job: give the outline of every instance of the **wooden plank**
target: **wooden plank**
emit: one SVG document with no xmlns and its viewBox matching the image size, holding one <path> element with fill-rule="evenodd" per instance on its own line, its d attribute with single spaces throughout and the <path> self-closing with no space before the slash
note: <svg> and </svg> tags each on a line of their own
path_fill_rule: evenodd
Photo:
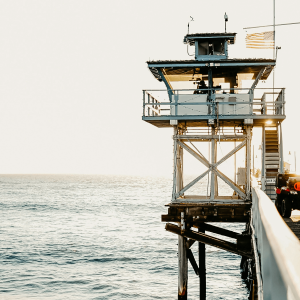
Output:
<svg viewBox="0 0 300 300">
<path fill-rule="evenodd" d="M 230 214 L 226 215 L 221 215 L 215 216 L 211 214 L 212 215 L 206 215 L 198 216 L 197 220 L 192 221 L 192 225 L 197 224 L 201 222 L 226 222 L 235 223 L 233 222 L 245 223 L 249 221 L 249 216 L 247 215 L 234 215 L 234 216 Z M 174 222 L 178 223 L 180 222 L 180 218 L 179 216 L 167 215 L 162 215 L 161 217 L 161 221 L 164 222 Z"/>
<path fill-rule="evenodd" d="M 294 215 L 292 212 L 292 216 L 289 218 L 284 218 L 284 220 L 288 226 L 293 232 L 297 237 L 299 240 L 300 238 L 300 215 Z"/>
</svg>

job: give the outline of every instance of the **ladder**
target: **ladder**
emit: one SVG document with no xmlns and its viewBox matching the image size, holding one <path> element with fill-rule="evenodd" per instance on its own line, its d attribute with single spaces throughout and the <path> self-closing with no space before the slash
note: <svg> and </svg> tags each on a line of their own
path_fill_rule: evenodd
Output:
<svg viewBox="0 0 300 300">
<path fill-rule="evenodd" d="M 264 132 L 265 146 L 264 159 L 265 181 L 265 193 L 271 198 L 269 199 L 276 200 L 275 184 L 276 186 L 276 177 L 279 171 L 280 165 L 280 150 L 278 132 L 278 126 L 274 126 L 272 127 L 265 127 Z"/>
</svg>

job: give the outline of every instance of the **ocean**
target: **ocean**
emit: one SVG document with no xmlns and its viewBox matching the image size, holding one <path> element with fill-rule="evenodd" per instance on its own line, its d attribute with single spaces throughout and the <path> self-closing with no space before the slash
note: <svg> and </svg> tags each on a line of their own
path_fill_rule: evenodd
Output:
<svg viewBox="0 0 300 300">
<path fill-rule="evenodd" d="M 172 184 L 171 178 L 151 177 L 78 175 L 0 175 L 0 300 L 49 299 L 49 300 L 72 299 L 108 299 L 112 300 L 129 299 L 177 299 L 177 236 L 164 230 L 164 223 L 160 222 L 161 215 L 167 212 L 165 205 L 170 202 Z M 207 299 L 248 299 L 248 290 L 240 275 L 240 257 L 216 248 L 206 246 L 207 282 Z M 199 299 L 199 279 L 189 265 L 188 299 Z M 222 224 L 223 227 L 240 232 L 244 230 L 244 224 Z M 197 247 L 196 242 L 191 248 L 197 260 Z"/>
</svg>

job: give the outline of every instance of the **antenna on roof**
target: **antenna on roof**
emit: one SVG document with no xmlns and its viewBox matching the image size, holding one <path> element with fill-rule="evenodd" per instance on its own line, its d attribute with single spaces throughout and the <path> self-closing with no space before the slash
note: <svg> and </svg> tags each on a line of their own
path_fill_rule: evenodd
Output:
<svg viewBox="0 0 300 300">
<path fill-rule="evenodd" d="M 226 22 L 228 22 L 228 14 L 227 16 L 226 11 L 224 16 L 225 24 L 225 34 L 226 32 Z"/>
<path fill-rule="evenodd" d="M 193 17 L 190 16 L 191 20 L 188 22 L 188 35 L 189 33 L 189 26 L 190 22 L 194 21 Z"/>
</svg>

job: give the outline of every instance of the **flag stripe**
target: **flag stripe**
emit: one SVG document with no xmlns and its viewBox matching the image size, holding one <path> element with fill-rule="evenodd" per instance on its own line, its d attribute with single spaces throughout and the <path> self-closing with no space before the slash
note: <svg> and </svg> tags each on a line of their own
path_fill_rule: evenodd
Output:
<svg viewBox="0 0 300 300">
<path fill-rule="evenodd" d="M 251 34 L 247 34 L 246 39 L 246 46 L 247 48 L 266 49 L 270 49 L 274 48 L 274 33 L 273 31 L 269 31 L 267 32 L 255 33 Z"/>
</svg>

